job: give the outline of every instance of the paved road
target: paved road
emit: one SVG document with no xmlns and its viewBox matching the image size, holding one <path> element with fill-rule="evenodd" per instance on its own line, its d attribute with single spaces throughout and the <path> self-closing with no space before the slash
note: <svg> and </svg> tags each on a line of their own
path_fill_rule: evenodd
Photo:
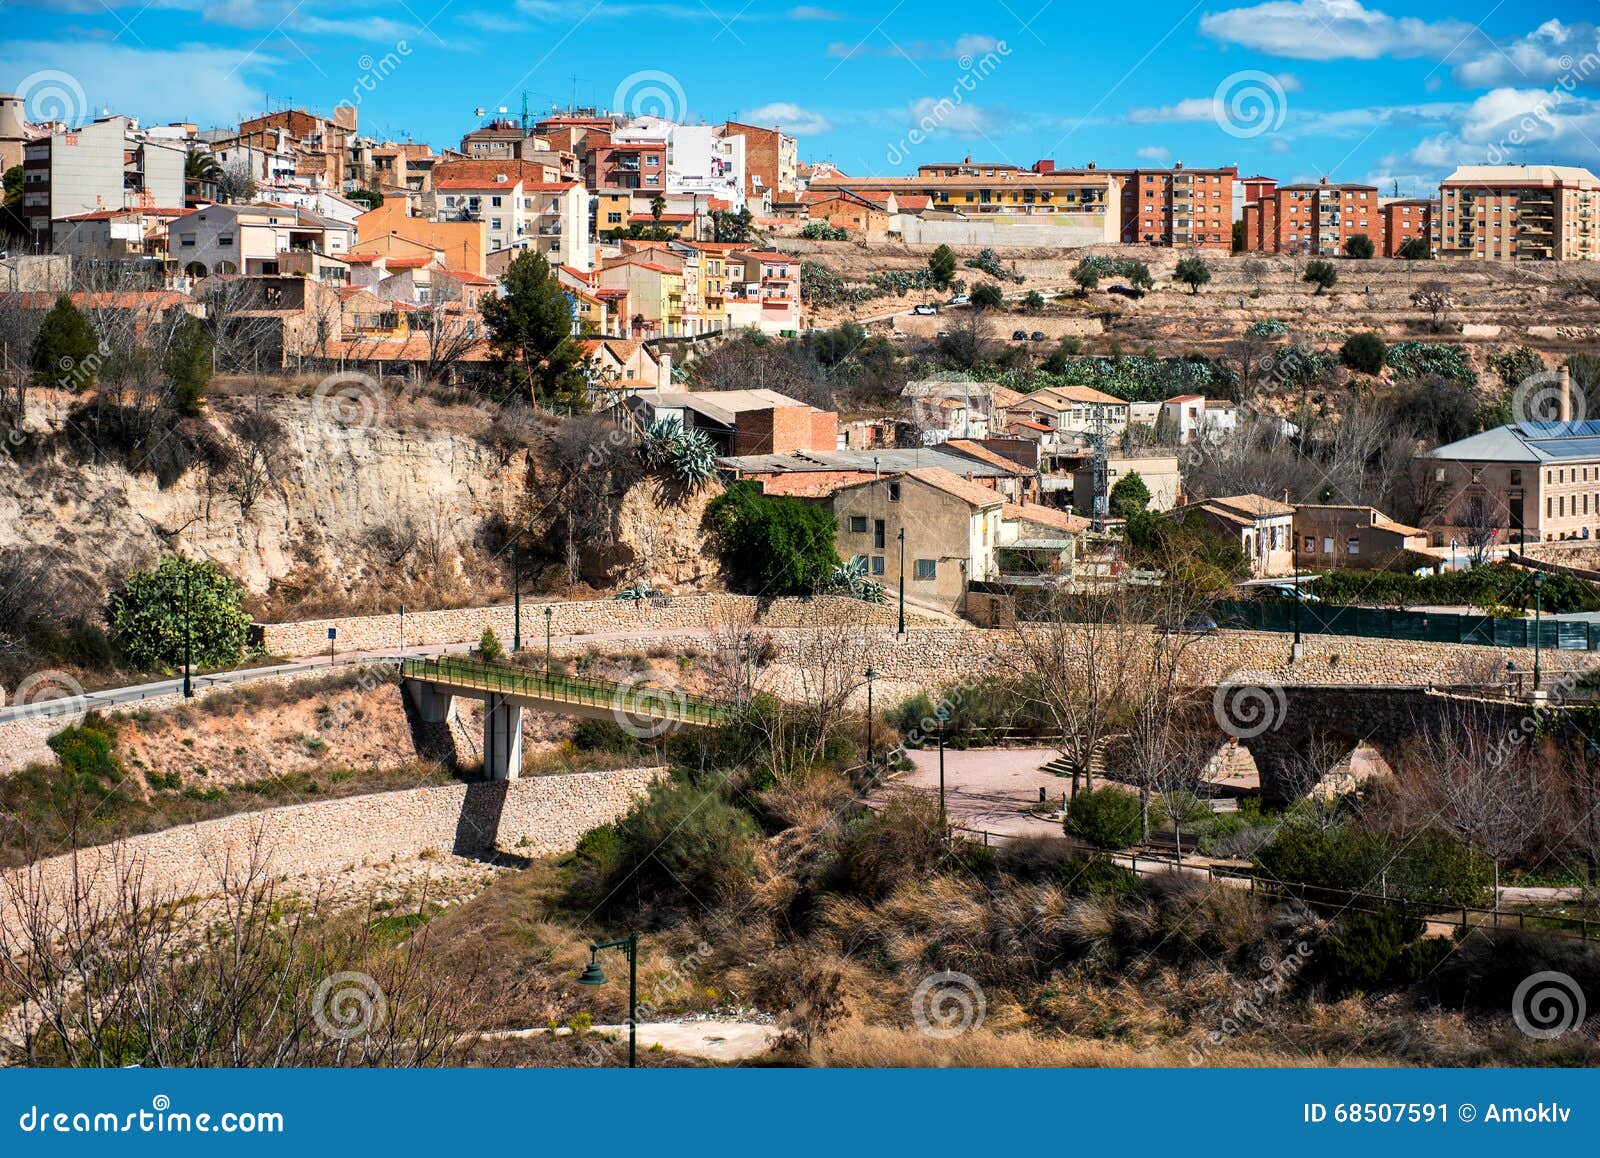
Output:
<svg viewBox="0 0 1600 1158">
<path fill-rule="evenodd" d="M 638 1023 L 636 1036 L 638 1048 L 644 1051 L 658 1044 L 665 1050 L 713 1060 L 740 1061 L 768 1052 L 778 1032 L 773 1025 L 728 1021 L 705 1020 L 684 1022 Z M 552 1032 L 547 1027 L 494 1032 L 483 1036 L 490 1038 L 505 1039 L 537 1036 Z M 593 1026 L 591 1031 L 625 1043 L 627 1036 L 627 1025 Z M 571 1034 L 571 1029 L 559 1028 L 553 1031 L 558 1037 Z"/>
</svg>

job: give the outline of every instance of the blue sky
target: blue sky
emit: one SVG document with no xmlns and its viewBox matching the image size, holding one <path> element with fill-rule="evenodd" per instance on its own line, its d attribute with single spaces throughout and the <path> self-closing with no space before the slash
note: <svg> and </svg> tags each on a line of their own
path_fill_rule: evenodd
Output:
<svg viewBox="0 0 1600 1158">
<path fill-rule="evenodd" d="M 1288 180 L 1334 177 L 1422 191 L 1457 164 L 1519 160 L 1600 166 L 1600 6 L 1590 0 L 1473 0 L 1451 7 L 1408 0 L 1203 0 L 1199 3 L 1009 0 L 954 6 L 919 0 L 820 0 L 815 4 L 730 0 L 509 0 L 492 6 L 465 0 L 7 0 L 0 51 L 0 90 L 22 91 L 34 116 L 63 106 L 79 117 L 106 107 L 152 122 L 189 119 L 210 127 L 288 103 L 327 111 L 341 101 L 356 102 L 364 131 L 452 146 L 475 122 L 475 107 L 519 109 L 524 89 L 537 112 L 567 101 L 715 121 L 730 117 L 783 126 L 800 138 L 803 159 L 830 159 L 850 174 L 911 172 L 918 163 L 972 157 L 1024 165 L 1048 156 L 1059 164 L 1230 163 Z"/>
</svg>

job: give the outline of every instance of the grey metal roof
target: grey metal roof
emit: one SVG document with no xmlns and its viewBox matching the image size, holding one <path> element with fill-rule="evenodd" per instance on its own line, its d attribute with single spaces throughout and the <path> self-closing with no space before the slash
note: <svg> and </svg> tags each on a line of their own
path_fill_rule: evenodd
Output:
<svg viewBox="0 0 1600 1158">
<path fill-rule="evenodd" d="M 1600 460 L 1600 420 L 1578 422 L 1546 422 L 1503 425 L 1434 449 L 1430 457 L 1437 459 L 1476 461 L 1529 463 Z"/>
<path fill-rule="evenodd" d="M 940 467 L 958 476 L 968 475 L 985 478 L 1010 477 L 1015 473 L 963 453 L 941 447 L 829 451 L 808 451 L 791 454 L 774 454 L 734 456 L 720 460 L 723 465 L 749 473 L 849 470 L 895 474 L 931 467 Z"/>
</svg>

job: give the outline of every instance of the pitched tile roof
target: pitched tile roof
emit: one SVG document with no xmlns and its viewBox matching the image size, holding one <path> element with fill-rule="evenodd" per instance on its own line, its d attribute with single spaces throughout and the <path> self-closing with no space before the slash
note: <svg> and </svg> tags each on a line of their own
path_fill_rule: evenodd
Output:
<svg viewBox="0 0 1600 1158">
<path fill-rule="evenodd" d="M 924 467 L 907 472 L 908 476 L 972 506 L 982 508 L 1003 506 L 1004 500 L 998 493 L 980 485 L 966 480 L 941 467 Z"/>
</svg>

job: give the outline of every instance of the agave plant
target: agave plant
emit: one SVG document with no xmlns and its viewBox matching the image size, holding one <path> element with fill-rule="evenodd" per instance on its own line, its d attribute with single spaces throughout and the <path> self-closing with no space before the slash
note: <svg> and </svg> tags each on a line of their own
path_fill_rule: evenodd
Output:
<svg viewBox="0 0 1600 1158">
<path fill-rule="evenodd" d="M 677 481 L 689 489 L 697 489 L 712 478 L 716 469 L 716 450 L 708 436 L 701 430 L 682 431 L 667 447 L 666 464 L 670 472 Z"/>
<path fill-rule="evenodd" d="M 668 464 L 671 445 L 684 433 L 678 419 L 662 418 L 654 421 L 644 428 L 640 439 L 639 454 L 646 466 L 652 469 L 658 469 Z"/>
<path fill-rule="evenodd" d="M 884 586 L 867 578 L 867 562 L 865 558 L 859 558 L 832 569 L 828 586 L 830 592 L 855 598 L 869 603 L 882 604 L 886 598 Z"/>
</svg>

